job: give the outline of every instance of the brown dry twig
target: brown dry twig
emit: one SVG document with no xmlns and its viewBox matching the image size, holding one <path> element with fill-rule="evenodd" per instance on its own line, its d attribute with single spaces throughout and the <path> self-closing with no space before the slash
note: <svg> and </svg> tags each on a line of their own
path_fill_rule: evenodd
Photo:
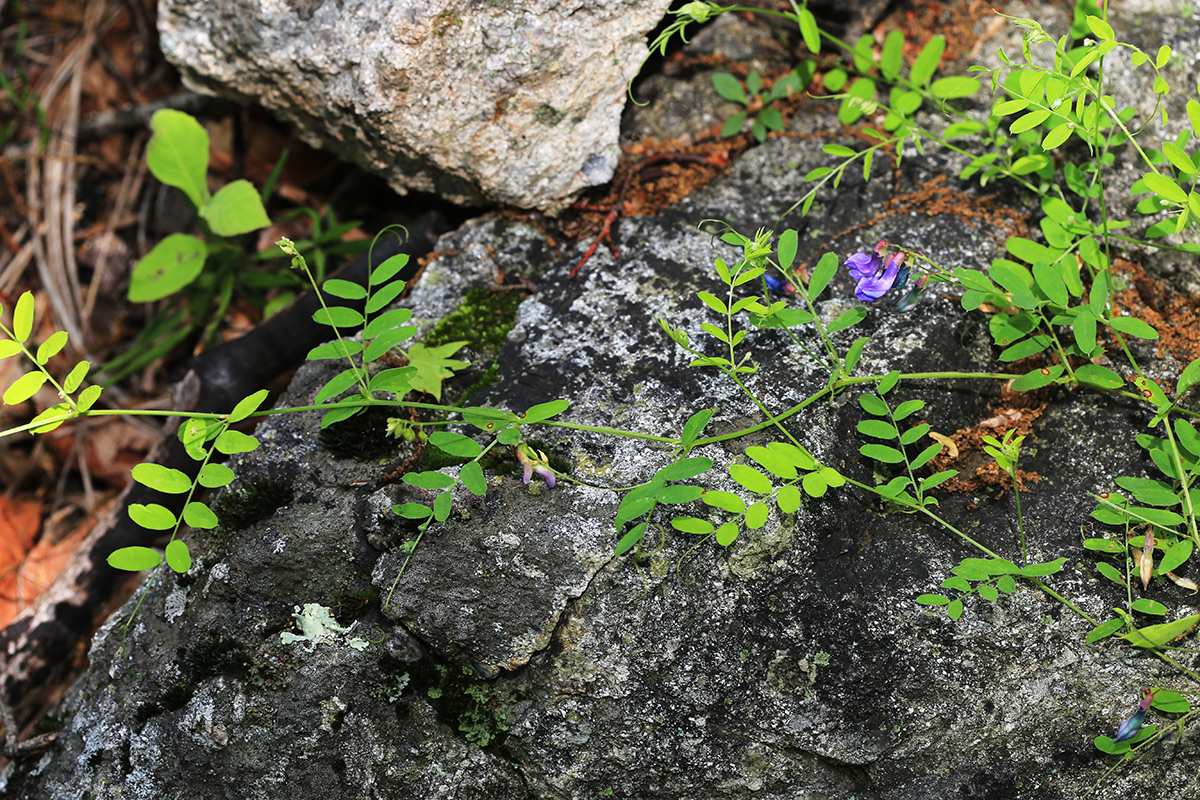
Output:
<svg viewBox="0 0 1200 800">
<path fill-rule="evenodd" d="M 646 167 L 660 163 L 691 163 L 716 166 L 725 165 L 728 157 L 721 154 L 711 154 L 707 156 L 673 153 L 658 153 L 644 157 L 626 170 L 617 195 L 612 204 L 607 206 L 578 202 L 570 206 L 576 210 L 600 212 L 605 213 L 599 232 L 580 261 L 571 271 L 568 277 L 573 279 L 595 252 L 601 242 L 607 244 L 615 260 L 620 260 L 620 253 L 611 238 L 612 226 L 620 214 L 634 176 Z M 726 162 L 720 162 L 719 159 L 726 159 Z"/>
</svg>

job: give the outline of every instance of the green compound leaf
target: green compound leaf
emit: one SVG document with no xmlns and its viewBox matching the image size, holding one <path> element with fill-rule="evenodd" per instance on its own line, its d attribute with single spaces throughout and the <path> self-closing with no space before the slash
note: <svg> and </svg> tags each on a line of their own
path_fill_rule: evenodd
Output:
<svg viewBox="0 0 1200 800">
<path fill-rule="evenodd" d="M 333 306 L 319 309 L 312 316 L 313 320 L 319 324 L 342 328 L 353 328 L 363 325 L 364 317 L 360 311 L 343 306 Z"/>
<path fill-rule="evenodd" d="M 209 151 L 209 137 L 204 128 L 191 116 L 183 112 L 170 109 L 162 109 L 154 113 L 149 123 L 153 134 L 146 150 L 147 165 L 154 176 L 164 184 L 181 189 L 197 210 L 203 206 L 208 197 L 206 177 Z"/>
<path fill-rule="evenodd" d="M 1066 561 L 1065 557 L 1053 561 L 1035 564 L 1031 564 L 1021 569 L 1019 574 L 1025 577 L 1039 577 L 1054 574 L 1061 570 Z"/>
<path fill-rule="evenodd" d="M 1006 574 L 999 577 L 996 581 L 996 585 L 999 590 L 1007 594 L 1010 594 L 1016 590 L 1016 582 L 1012 575 Z"/>
<path fill-rule="evenodd" d="M 460 472 L 459 479 L 468 490 L 475 496 L 484 496 L 486 493 L 487 486 L 482 467 L 478 461 L 472 461 L 462 466 Z"/>
<path fill-rule="evenodd" d="M 971 590 L 971 585 L 967 580 L 959 576 L 953 575 L 943 580 L 939 588 L 959 590 L 957 591 L 967 592 Z"/>
<path fill-rule="evenodd" d="M 801 499 L 799 491 L 795 485 L 789 485 L 781 488 L 776 497 L 776 502 L 779 509 L 782 513 L 790 514 L 795 512 L 800 508 Z"/>
<path fill-rule="evenodd" d="M 735 541 L 738 535 L 739 531 L 737 523 L 731 522 L 727 522 L 718 528 L 715 533 L 715 538 L 720 546 L 727 547 Z"/>
<path fill-rule="evenodd" d="M 192 481 L 186 474 L 179 470 L 152 463 L 142 463 L 132 467 L 131 476 L 137 482 L 154 490 L 169 494 L 179 494 L 188 492 L 192 487 Z"/>
<path fill-rule="evenodd" d="M 183 541 L 177 540 L 173 540 L 166 545 L 165 552 L 165 556 L 168 566 L 177 573 L 184 574 L 190 570 L 192 561 L 188 547 Z"/>
<path fill-rule="evenodd" d="M 207 488 L 218 488 L 232 483 L 236 476 L 232 469 L 222 464 L 209 463 L 202 467 L 197 478 L 197 483 L 201 486 Z"/>
<path fill-rule="evenodd" d="M 706 520 L 689 516 L 677 516 L 671 520 L 670 524 L 674 528 L 684 533 L 699 535 L 706 535 L 712 532 L 716 528 L 713 524 Z"/>
<path fill-rule="evenodd" d="M 414 503 L 406 503 L 393 506 L 393 511 L 400 516 L 408 519 L 423 520 L 431 517 L 433 513 L 431 509 L 425 505 Z"/>
<path fill-rule="evenodd" d="M 186 234 L 176 233 L 167 236 L 136 264 L 131 274 L 127 298 L 132 302 L 152 302 L 176 293 L 193 282 L 201 273 L 208 255 L 208 248 L 203 240 Z"/>
<path fill-rule="evenodd" d="M 371 321 L 364 329 L 363 336 L 367 339 L 373 339 L 388 331 L 398 328 L 408 322 L 413 312 L 409 309 L 394 309 L 383 313 Z"/>
<path fill-rule="evenodd" d="M 237 236 L 267 227 L 270 223 L 260 196 L 249 181 L 238 179 L 224 186 L 206 204 L 201 207 L 200 216 L 206 220 L 215 234 L 225 237 Z"/>
<path fill-rule="evenodd" d="M 469 437 L 462 435 L 445 431 L 436 431 L 429 436 L 429 443 L 448 454 L 460 458 L 477 458 L 482 452 L 482 446 L 477 442 Z"/>
<path fill-rule="evenodd" d="M 998 598 L 999 594 L 998 590 L 994 585 L 988 584 L 979 585 L 978 593 L 982 598 L 990 602 L 995 602 Z"/>
<path fill-rule="evenodd" d="M 745 502 L 738 495 L 728 492 L 715 490 L 711 490 L 704 493 L 701 498 L 705 504 L 733 513 L 743 513 L 746 509 Z"/>
<path fill-rule="evenodd" d="M 254 436 L 231 430 L 227 430 L 218 436 L 214 443 L 215 449 L 222 454 L 229 455 L 251 452 L 259 446 L 259 442 Z"/>
<path fill-rule="evenodd" d="M 950 604 L 950 599 L 944 595 L 927 593 L 919 595 L 916 599 L 916 602 L 923 605 L 936 606 L 942 606 Z"/>
<path fill-rule="evenodd" d="M 757 446 L 751 446 L 746 448 L 745 452 L 748 457 L 755 461 L 774 475 L 785 480 L 795 480 L 798 475 L 793 459 L 783 449 Z"/>
<path fill-rule="evenodd" d="M 135 504 L 130 505 L 128 509 L 128 515 L 134 523 L 149 530 L 166 530 L 174 528 L 177 523 L 175 515 L 167 508 L 159 504 Z"/>
<path fill-rule="evenodd" d="M 25 374 L 16 380 L 3 394 L 3 403 L 11 405 L 16 405 L 24 402 L 34 395 L 48 379 L 47 373 L 39 371 L 33 371 Z"/>
<path fill-rule="evenodd" d="M 107 557 L 107 563 L 114 568 L 134 572 L 138 572 L 156 567 L 162 560 L 161 554 L 157 551 L 147 547 L 137 546 L 119 548 Z"/>
<path fill-rule="evenodd" d="M 921 424 L 911 427 L 900 436 L 900 442 L 904 445 L 911 445 L 928 434 L 932 427 L 927 423 L 921 423 Z"/>
<path fill-rule="evenodd" d="M 396 281 L 374 290 L 370 298 L 365 305 L 365 310 L 367 314 L 374 314 L 387 306 L 393 301 L 407 288 L 407 284 L 402 281 Z"/>
<path fill-rule="evenodd" d="M 1089 644 L 1099 641 L 1112 635 L 1123 628 L 1124 624 L 1123 620 L 1119 619 L 1112 619 L 1098 625 L 1089 632 L 1086 637 L 1086 642 Z"/>
<path fill-rule="evenodd" d="M 955 620 L 959 619 L 964 611 L 964 607 L 961 599 L 956 599 L 947 606 L 947 613 L 951 620 Z"/>
<path fill-rule="evenodd" d="M 339 339 L 316 346 L 307 354 L 306 359 L 311 361 L 333 359 L 342 359 L 360 353 L 363 348 L 362 342 L 355 340 L 347 340 Z"/>
<path fill-rule="evenodd" d="M 438 471 L 426 471 L 415 473 L 407 473 L 402 478 L 403 482 L 415 487 L 430 490 L 447 489 L 455 485 L 456 479 Z"/>
<path fill-rule="evenodd" d="M 977 79 L 963 76 L 956 76 L 939 79 L 931 84 L 930 91 L 933 96 L 942 99 L 956 99 L 971 96 L 979 92 L 982 86 Z"/>
<path fill-rule="evenodd" d="M 522 421 L 528 423 L 540 422 L 551 418 L 565 411 L 570 405 L 569 401 L 564 399 L 560 399 L 536 405 L 528 409 L 522 417 Z"/>
<path fill-rule="evenodd" d="M 898 422 L 904 419 L 925 407 L 924 401 L 918 400 L 910 400 L 902 403 L 896 408 L 892 415 L 893 419 Z"/>
<path fill-rule="evenodd" d="M 619 556 L 623 555 L 641 542 L 648 524 L 643 522 L 639 524 L 626 533 L 619 541 L 614 551 L 614 555 Z"/>
<path fill-rule="evenodd" d="M 754 468 L 747 465 L 734 464 L 729 467 L 731 476 L 735 481 L 748 490 L 760 494 L 770 494 L 773 490 L 772 483 L 766 475 Z"/>
</svg>

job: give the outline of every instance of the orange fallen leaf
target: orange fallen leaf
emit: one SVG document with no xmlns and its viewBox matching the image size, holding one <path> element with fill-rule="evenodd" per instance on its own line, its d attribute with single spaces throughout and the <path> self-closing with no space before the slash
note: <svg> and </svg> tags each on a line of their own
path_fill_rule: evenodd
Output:
<svg viewBox="0 0 1200 800">
<path fill-rule="evenodd" d="M 6 625 L 17 612 L 13 608 L 23 608 L 30 600 L 20 581 L 20 572 L 23 563 L 34 544 L 41 526 L 41 502 L 0 497 L 0 626 Z"/>
</svg>

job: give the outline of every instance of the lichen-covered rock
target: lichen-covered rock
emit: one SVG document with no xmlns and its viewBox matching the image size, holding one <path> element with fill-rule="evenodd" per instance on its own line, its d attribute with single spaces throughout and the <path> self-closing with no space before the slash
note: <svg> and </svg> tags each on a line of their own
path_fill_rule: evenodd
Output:
<svg viewBox="0 0 1200 800">
<path fill-rule="evenodd" d="M 673 461 L 670 443 L 548 426 L 531 427 L 526 435 L 569 471 L 551 490 L 498 463 L 489 467 L 486 496 L 458 495 L 452 517 L 425 532 L 410 561 L 398 545 L 416 533 L 389 509 L 397 502 L 427 502 L 418 490 L 385 479 L 413 453 L 400 447 L 364 458 L 330 456 L 317 435 L 318 411 L 269 418 L 258 430 L 263 446 L 234 464 L 249 502 L 257 483 L 288 481 L 292 498 L 240 530 L 192 538 L 197 563 L 187 576 L 158 578 L 149 590 L 124 645 L 115 621 L 97 635 L 90 669 L 57 709 L 62 732 L 57 748 L 8 772 L 5 796 L 31 798 L 293 798 L 653 798 L 939 800 L 956 797 L 1074 800 L 1114 766 L 1091 742 L 1130 716 L 1145 686 L 1188 687 L 1171 665 L 1116 642 L 1084 643 L 1092 624 L 1027 581 L 994 602 L 970 596 L 960 620 L 924 613 L 914 598 L 936 589 L 962 558 L 979 555 L 965 536 L 1017 562 L 1021 553 L 1012 492 L 991 487 L 943 497 L 936 510 L 959 534 L 923 515 L 900 513 L 849 483 L 768 520 L 724 548 L 671 528 L 676 513 L 720 521 L 722 513 L 700 502 L 656 509 L 643 558 L 612 556 L 619 494 Z M 816 143 L 841 140 L 841 127 L 814 114 L 802 121 L 804 137 L 772 139 L 743 156 L 724 178 L 654 218 L 622 219 L 615 230 L 621 261 L 598 252 L 575 280 L 566 278 L 587 245 L 556 246 L 530 225 L 503 219 L 476 220 L 444 239 L 411 299 L 423 333 L 472 288 L 491 286 L 497 264 L 535 284 L 502 348 L 497 379 L 468 402 L 519 411 L 558 397 L 572 402 L 559 421 L 673 438 L 697 410 L 716 409 L 705 434 L 720 438 L 692 450 L 716 465 L 693 483 L 756 499 L 730 477 L 729 465 L 747 462 L 745 447 L 784 439 L 734 383 L 699 367 L 665 336 L 655 317 L 683 330 L 707 354 L 720 347 L 700 326 L 721 321 L 695 294 L 722 291 L 712 260 L 738 254 L 694 227 L 705 217 L 724 217 L 744 231 L 771 224 L 806 187 L 799 177 L 828 160 Z M 1097 620 L 1126 603 L 1126 589 L 1098 575 L 1080 537 L 1105 534 L 1088 513 L 1118 475 L 1145 475 L 1151 466 L 1133 440 L 1150 419 L 1143 405 L 1084 390 L 1045 389 L 1036 411 L 992 381 L 942 378 L 901 382 L 893 399 L 927 402 L 914 419 L 945 435 L 1003 414 L 1039 413 L 1020 466 L 1043 477 L 1020 496 L 1030 561 L 1067 560 L 1045 583 Z M 1021 224 L 1002 199 L 940 177 L 945 163 L 930 155 L 868 184 L 848 173 L 836 194 L 822 194 L 809 217 L 786 220 L 802 232 L 798 260 L 811 268 L 826 250 L 846 255 L 886 238 L 928 255 L 944 266 L 982 267 L 1003 254 L 1004 223 Z M 832 335 L 839 349 L 869 335 L 859 374 L 999 370 L 982 312 L 967 312 L 935 287 L 921 305 L 902 315 L 881 300 L 861 325 Z M 781 424 L 819 459 L 854 481 L 873 485 L 894 471 L 860 455 L 858 390 L 817 398 Z M 778 415 L 822 391 L 828 377 L 783 330 L 754 328 L 739 346 L 758 369 L 741 377 L 767 410 Z M 1093 797 L 1188 797 L 1200 758 L 1193 736 L 1121 766 Z M 323 362 L 302 368 L 280 405 L 304 405 L 337 367 Z M 816 305 L 826 322 L 853 305 L 851 281 L 842 273 Z M 330 609 L 319 635 L 284 643 L 308 603 Z M 1197 612 L 1195 601 L 1172 585 L 1154 583 L 1146 593 L 1170 606 L 1173 617 Z M 1135 352 L 1153 375 L 1176 374 L 1181 364 L 1143 342 Z M 368 445 L 383 433 L 367 425 L 350 435 Z M 798 342 L 819 353 L 823 343 L 801 328 Z"/>
<path fill-rule="evenodd" d="M 456 202 L 496 201 L 529 208 L 556 209 L 578 191 L 609 181 L 617 164 L 619 123 L 627 84 L 647 52 L 646 35 L 664 14 L 670 2 L 565 3 L 544 1 L 475 3 L 462 0 L 367 2 L 325 2 L 318 0 L 227 2 L 161 0 L 158 20 L 162 49 L 194 89 L 260 103 L 295 124 L 310 139 L 384 176 L 398 192 L 425 191 Z"/>
</svg>

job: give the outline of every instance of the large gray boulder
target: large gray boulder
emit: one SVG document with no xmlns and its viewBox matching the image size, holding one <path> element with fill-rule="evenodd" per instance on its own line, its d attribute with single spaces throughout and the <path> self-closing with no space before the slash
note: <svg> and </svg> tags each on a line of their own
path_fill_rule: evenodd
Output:
<svg viewBox="0 0 1200 800">
<path fill-rule="evenodd" d="M 260 104 L 295 124 L 308 139 L 384 176 L 398 192 L 430 191 L 452 202 L 476 203 L 485 200 L 531 208 L 554 209 L 585 188 L 608 182 L 617 165 L 619 124 L 628 82 L 647 53 L 647 34 L 666 12 L 670 0 L 594 3 L 541 1 L 473 3 L 462 0 L 315 1 L 161 0 L 158 21 L 162 49 L 193 89 Z"/>
</svg>

